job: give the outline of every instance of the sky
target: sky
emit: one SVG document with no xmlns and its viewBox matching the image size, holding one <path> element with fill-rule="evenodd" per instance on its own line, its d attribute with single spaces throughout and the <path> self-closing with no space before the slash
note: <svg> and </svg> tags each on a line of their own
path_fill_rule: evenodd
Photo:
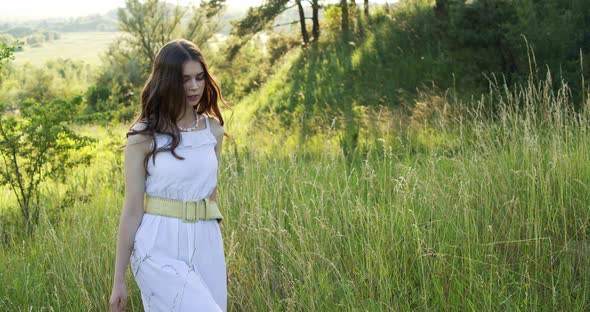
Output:
<svg viewBox="0 0 590 312">
<path fill-rule="evenodd" d="M 29 0 L 0 0 L 0 18 L 28 18 L 51 17 L 68 17 L 83 16 L 93 14 L 103 14 L 115 8 L 124 6 L 125 0 Z M 227 7 L 244 8 L 260 5 L 264 0 L 226 0 Z M 168 0 L 165 2 L 178 3 L 183 5 L 194 4 L 198 4 L 200 0 Z M 392 3 L 398 0 L 372 0 L 371 3 L 383 3 L 387 2 Z M 362 3 L 362 0 L 356 3 Z M 330 2 L 338 2 L 336 1 L 327 1 Z"/>
</svg>

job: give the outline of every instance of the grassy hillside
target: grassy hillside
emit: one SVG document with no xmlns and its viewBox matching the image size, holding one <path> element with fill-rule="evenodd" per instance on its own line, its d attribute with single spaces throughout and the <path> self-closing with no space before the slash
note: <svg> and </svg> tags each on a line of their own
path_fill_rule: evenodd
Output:
<svg viewBox="0 0 590 312">
<path fill-rule="evenodd" d="M 258 128 L 264 128 L 272 131 L 274 138 L 269 138 L 270 143 L 288 150 L 305 147 L 318 151 L 318 142 L 327 140 L 333 143 L 328 149 L 339 149 L 343 139 L 351 147 L 374 144 L 376 139 L 383 139 L 390 144 L 395 144 L 395 136 L 403 136 L 408 120 L 407 113 L 424 91 L 442 94 L 444 88 L 454 87 L 443 84 L 452 80 L 454 72 L 446 67 L 443 60 L 422 46 L 413 44 L 411 39 L 397 29 L 392 19 L 382 14 L 377 15 L 370 26 L 365 26 L 364 34 L 350 39 L 329 38 L 302 50 L 297 49 L 289 53 L 266 84 L 236 104 L 233 111 L 235 122 L 228 122 L 228 130 L 247 137 L 259 133 Z M 435 85 L 432 81 L 442 81 L 441 85 Z"/>
</svg>

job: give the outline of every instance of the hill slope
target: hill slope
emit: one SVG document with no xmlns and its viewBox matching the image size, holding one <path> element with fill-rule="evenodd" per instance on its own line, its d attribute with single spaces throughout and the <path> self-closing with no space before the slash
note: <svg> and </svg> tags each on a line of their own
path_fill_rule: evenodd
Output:
<svg viewBox="0 0 590 312">
<path fill-rule="evenodd" d="M 319 140 L 323 142 L 341 140 L 346 131 L 352 131 L 353 140 L 387 137 L 394 119 L 387 117 L 416 96 L 416 87 L 428 84 L 444 75 L 452 78 L 452 73 L 440 65 L 441 61 L 420 46 L 413 46 L 410 39 L 395 31 L 394 20 L 382 14 L 375 16 L 370 28 L 364 28 L 364 34 L 348 41 L 340 38 L 326 40 L 302 49 L 296 49 L 287 55 L 272 77 L 258 90 L 243 99 L 235 105 L 233 119 L 228 122 L 229 130 L 242 139 L 258 133 L 253 128 L 265 127 L 273 136 L 270 140 L 276 140 L 277 145 L 289 149 L 304 145 L 312 146 Z M 373 130 L 362 130 L 369 127 Z"/>
</svg>

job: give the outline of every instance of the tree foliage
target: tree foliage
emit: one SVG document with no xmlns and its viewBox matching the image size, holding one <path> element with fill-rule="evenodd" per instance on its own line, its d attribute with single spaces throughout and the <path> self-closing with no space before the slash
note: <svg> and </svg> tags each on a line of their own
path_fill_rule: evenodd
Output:
<svg viewBox="0 0 590 312">
<path fill-rule="evenodd" d="M 479 64 L 489 68 L 498 68 L 507 78 L 510 85 L 513 74 L 517 72 L 517 61 L 515 57 L 514 43 L 519 40 L 519 34 L 512 30 L 517 29 L 518 19 L 514 5 L 508 0 L 481 0 L 468 5 L 457 0 L 451 10 L 451 17 L 449 31 L 449 43 L 456 47 L 469 47 L 472 54 Z M 485 52 L 490 49 L 496 52 L 494 57 L 489 57 Z"/>
<path fill-rule="evenodd" d="M 220 23 L 216 17 L 223 10 L 225 0 L 201 1 L 199 7 L 193 7 L 189 9 L 176 5 L 169 5 L 158 0 L 148 0 L 142 3 L 138 0 L 127 0 L 125 8 L 118 11 L 120 29 L 130 35 L 122 39 L 131 47 L 136 48 L 144 62 L 149 65 L 153 62 L 159 48 L 171 40 L 178 38 L 183 38 L 193 42 L 200 47 L 220 29 Z"/>
<path fill-rule="evenodd" d="M 406 60 L 404 64 L 413 69 L 411 74 L 427 76 L 442 89 L 452 87 L 478 94 L 488 88 L 488 80 L 484 77 L 495 78 L 510 85 L 528 80 L 531 74 L 538 78 L 544 78 L 550 71 L 558 81 L 562 80 L 571 86 L 577 86 L 571 90 L 575 97 L 581 96 L 580 80 L 590 74 L 590 68 L 585 61 L 590 55 L 590 1 L 582 0 L 518 0 L 400 0 L 389 14 L 393 25 L 389 31 L 398 41 L 391 44 L 391 49 L 399 49 L 399 54 L 407 59 L 416 56 L 416 60 Z"/>
<path fill-rule="evenodd" d="M 261 87 L 273 73 L 278 60 L 289 51 L 300 45 L 300 40 L 298 36 L 292 32 L 279 31 L 269 33 L 267 39 L 264 43 L 260 38 L 256 37 L 244 44 L 240 51 L 231 61 L 227 60 L 225 55 L 214 53 L 208 56 L 212 70 L 222 83 L 223 94 L 225 98 L 233 102 L 239 100 L 248 94 Z M 232 45 L 232 42 L 228 42 L 227 45 Z M 235 40 L 235 38 L 230 38 L 227 40 Z"/>
<path fill-rule="evenodd" d="M 232 34 L 238 37 L 244 37 L 253 35 L 262 30 L 280 14 L 285 10 L 289 0 L 271 0 L 264 2 L 260 7 L 253 7 L 249 8 L 246 17 L 238 21 L 233 23 Z"/>
<path fill-rule="evenodd" d="M 8 39 L 6 39 L 0 38 L 0 68 L 2 68 L 6 63 L 14 58 L 14 52 L 18 49 L 20 45 L 19 42 Z"/>
<path fill-rule="evenodd" d="M 243 46 L 256 34 L 261 31 L 271 23 L 278 15 L 286 10 L 289 0 L 270 0 L 264 2 L 260 7 L 249 7 L 246 17 L 238 21 L 232 23 L 232 30 L 230 35 L 237 39 L 227 48 L 226 52 L 228 60 L 232 60 Z"/>
</svg>

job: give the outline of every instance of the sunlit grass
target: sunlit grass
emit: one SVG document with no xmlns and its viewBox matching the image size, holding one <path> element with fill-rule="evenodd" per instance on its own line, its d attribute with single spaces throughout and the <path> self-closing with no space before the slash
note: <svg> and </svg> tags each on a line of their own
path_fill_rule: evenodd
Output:
<svg viewBox="0 0 590 312">
<path fill-rule="evenodd" d="M 440 62 L 427 53 L 419 60 L 414 53 L 389 47 L 390 28 L 382 27 L 353 50 L 350 43 L 291 52 L 269 82 L 234 106 L 234 118 L 225 110 L 227 132 L 219 181 L 220 205 L 225 218 L 222 225 L 230 281 L 229 306 L 231 311 L 474 311 L 581 311 L 590 309 L 590 246 L 588 242 L 590 215 L 590 163 L 588 102 L 580 112 L 573 112 L 567 85 L 554 93 L 550 79 L 511 89 L 496 85 L 479 99 L 466 103 L 454 98 L 453 89 L 445 96 L 429 88 L 405 111 L 392 99 L 407 100 L 398 90 L 421 82 L 452 71 L 441 67 L 429 74 L 427 69 Z M 72 171 L 66 183 L 50 182 L 43 187 L 44 212 L 40 225 L 30 239 L 19 235 L 17 206 L 9 191 L 0 190 L 2 220 L 0 258 L 0 310 L 106 311 L 112 281 L 116 233 L 123 197 L 123 167 L 120 146 L 124 143 L 125 125 L 109 127 L 82 126 L 76 130 L 99 137 L 94 164 Z M 141 304 L 138 289 L 129 274 L 130 310 L 139 312 Z M 392 78 L 386 86 L 371 76 Z"/>
<path fill-rule="evenodd" d="M 232 311 L 330 310 L 335 311 L 486 310 L 585 310 L 589 308 L 590 250 L 588 243 L 590 212 L 590 154 L 587 115 L 570 112 L 568 98 L 555 96 L 540 83 L 513 92 L 497 90 L 478 103 L 485 107 L 493 102 L 500 106 L 494 118 L 485 117 L 482 111 L 472 110 L 470 119 L 451 121 L 444 126 L 411 123 L 412 130 L 359 145 L 354 157 L 346 158 L 340 148 L 308 147 L 337 141 L 342 129 L 337 127 L 313 143 L 289 152 L 277 143 L 265 127 L 249 133 L 250 142 L 237 131 L 235 141 L 226 145 L 220 179 L 220 202 L 225 218 L 222 225 L 228 269 L 230 274 L 229 305 Z M 122 157 L 116 147 L 123 143 L 124 126 L 108 132 L 101 128 L 85 129 L 102 137 L 94 165 L 74 171 L 66 184 L 48 183 L 44 194 L 46 213 L 32 239 L 15 239 L 0 249 L 1 310 L 39 310 L 46 307 L 61 311 L 106 310 L 114 264 L 115 236 L 123 195 Z M 140 298 L 134 282 L 129 278 L 132 310 L 139 310 Z M 436 144 L 419 131 L 435 132 Z M 293 134 L 281 137 L 290 141 Z M 388 123 L 378 130 L 384 133 Z"/>
</svg>

